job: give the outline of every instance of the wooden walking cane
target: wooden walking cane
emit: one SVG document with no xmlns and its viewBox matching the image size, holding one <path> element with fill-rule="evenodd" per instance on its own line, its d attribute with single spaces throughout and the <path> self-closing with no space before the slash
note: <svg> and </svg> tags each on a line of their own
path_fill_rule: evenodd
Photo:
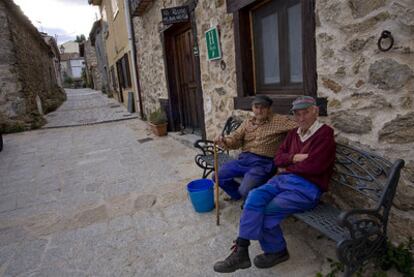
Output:
<svg viewBox="0 0 414 277">
<path fill-rule="evenodd" d="M 219 209 L 219 189 L 218 170 L 218 162 L 217 145 L 218 144 L 214 143 L 214 166 L 215 184 L 215 195 L 216 203 L 215 201 L 216 207 L 216 225 L 218 226 L 220 223 L 219 216 L 220 218 Z"/>
</svg>

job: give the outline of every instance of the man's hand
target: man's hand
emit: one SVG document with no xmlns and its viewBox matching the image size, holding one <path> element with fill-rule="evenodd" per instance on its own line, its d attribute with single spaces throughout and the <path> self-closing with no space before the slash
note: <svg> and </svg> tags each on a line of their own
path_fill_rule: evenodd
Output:
<svg viewBox="0 0 414 277">
<path fill-rule="evenodd" d="M 218 136 L 214 139 L 214 141 L 218 146 L 219 146 L 223 148 L 225 147 L 225 140 L 224 136 L 220 135 Z"/>
<path fill-rule="evenodd" d="M 286 168 L 280 167 L 278 167 L 277 170 L 277 174 L 275 175 L 280 174 L 286 172 Z"/>
<path fill-rule="evenodd" d="M 307 154 L 295 154 L 293 157 L 293 163 L 301 162 L 308 158 L 309 155 Z"/>
</svg>

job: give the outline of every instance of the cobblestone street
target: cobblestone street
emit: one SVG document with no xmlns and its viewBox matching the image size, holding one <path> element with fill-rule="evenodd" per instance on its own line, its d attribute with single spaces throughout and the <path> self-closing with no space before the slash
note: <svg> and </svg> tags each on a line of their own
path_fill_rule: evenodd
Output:
<svg viewBox="0 0 414 277">
<path fill-rule="evenodd" d="M 187 199 L 186 184 L 191 180 L 200 177 L 200 171 L 195 167 L 193 159 L 195 151 L 169 137 L 153 137 L 149 132 L 145 123 L 137 118 L 116 122 L 68 128 L 45 129 L 21 133 L 4 135 L 5 145 L 0 155 L 0 276 L 217 276 L 212 269 L 214 262 L 226 256 L 237 231 L 237 224 L 240 213 L 240 203 L 222 202 L 222 222 L 220 226 L 215 226 L 215 213 L 196 214 Z M 291 256 L 289 261 L 271 269 L 261 270 L 254 267 L 236 272 L 233 276 L 315 276 L 316 272 L 329 268 L 326 256 L 335 257 L 333 243 L 325 239 L 316 239 L 318 234 L 301 223 L 288 220 L 284 226 Z M 94 118 L 96 122 L 116 118 L 106 96 L 92 91 L 69 91 L 68 100 L 51 118 L 48 126 L 70 125 L 88 118 Z M 257 242 L 252 244 L 251 258 L 260 252 Z M 121 116 L 128 112 L 121 106 L 116 109 Z M 83 114 L 85 106 L 90 112 Z"/>
<path fill-rule="evenodd" d="M 136 114 L 131 114 L 119 103 L 115 99 L 104 97 L 100 91 L 89 89 L 66 89 L 67 99 L 59 109 L 59 110 L 46 115 L 47 123 L 44 128 L 62 127 L 83 125 L 95 123 L 100 123 L 124 120 L 124 119 L 137 118 Z"/>
</svg>

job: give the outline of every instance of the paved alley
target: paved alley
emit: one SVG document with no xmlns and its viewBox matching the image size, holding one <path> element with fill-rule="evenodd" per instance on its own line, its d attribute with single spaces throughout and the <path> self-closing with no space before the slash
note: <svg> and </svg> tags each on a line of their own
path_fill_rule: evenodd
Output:
<svg viewBox="0 0 414 277">
<path fill-rule="evenodd" d="M 132 114 L 127 111 L 123 105 L 118 102 L 113 98 L 108 98 L 99 91 L 98 91 L 87 88 L 85 89 L 65 89 L 67 95 L 67 99 L 57 111 L 50 113 L 45 116 L 48 122 L 43 128 L 63 127 L 85 125 L 95 123 L 101 123 L 117 121 L 133 118 L 137 118 L 137 114 Z"/>
<path fill-rule="evenodd" d="M 212 270 L 214 262 L 225 257 L 237 232 L 237 224 L 240 213 L 240 203 L 222 202 L 221 226 L 215 226 L 215 213 L 196 214 L 187 198 L 186 185 L 190 180 L 200 177 L 201 173 L 194 164 L 195 150 L 184 145 L 169 137 L 153 137 L 144 121 L 134 119 L 77 127 L 44 129 L 4 136 L 4 150 L 0 154 L 0 276 L 220 276 Z M 290 260 L 271 269 L 261 270 L 254 267 L 237 272 L 230 276 L 313 276 L 320 271 L 329 272 L 329 265 L 325 257 L 335 257 L 333 243 L 324 238 L 317 239 L 318 233 L 299 222 L 289 219 L 284 226 L 291 256 Z M 93 118 L 98 122 L 111 118 L 114 113 L 105 95 L 89 92 L 82 98 L 83 90 L 68 92 L 68 102 L 48 117 L 48 127 L 66 125 Z M 251 258 L 260 253 L 258 243 L 252 243 Z M 128 113 L 121 105 L 115 113 L 123 116 Z M 82 116 L 85 106 L 88 110 L 86 116 Z"/>
</svg>

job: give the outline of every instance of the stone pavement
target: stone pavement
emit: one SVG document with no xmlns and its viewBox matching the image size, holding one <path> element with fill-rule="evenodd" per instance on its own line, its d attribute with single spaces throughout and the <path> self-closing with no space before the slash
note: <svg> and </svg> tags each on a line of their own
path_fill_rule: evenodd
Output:
<svg viewBox="0 0 414 277">
<path fill-rule="evenodd" d="M 42 127 L 47 128 L 71 126 L 77 126 L 89 124 L 109 122 L 133 118 L 137 118 L 137 115 L 129 113 L 125 107 L 114 99 L 112 98 L 108 98 L 99 91 L 98 91 L 87 88 L 85 89 L 65 89 L 67 95 L 67 99 L 57 111 L 50 113 L 45 116 L 47 120 L 47 124 Z"/>
<path fill-rule="evenodd" d="M 5 146 L 0 158 L 0 276 L 224 276 L 216 273 L 212 269 L 214 262 L 226 256 L 237 233 L 237 224 L 240 213 L 240 203 L 221 202 L 221 226 L 215 226 L 215 212 L 200 214 L 195 212 L 187 198 L 186 183 L 202 175 L 193 162 L 195 151 L 168 136 L 160 138 L 151 135 L 145 123 L 138 119 L 70 128 L 44 129 L 28 132 L 4 135 Z M 325 238 L 318 238 L 318 233 L 302 223 L 289 219 L 283 225 L 291 256 L 290 260 L 271 269 L 262 270 L 252 267 L 226 276 L 314 276 L 318 271 L 328 272 L 330 267 L 325 257 L 335 257 L 333 243 Z M 258 244 L 254 242 L 250 251 L 252 258 L 260 252 Z M 100 113 L 110 112 L 110 107 L 102 106 Z M 60 117 L 58 109 L 56 118 Z M 63 113 L 71 112 L 63 109 Z"/>
</svg>

